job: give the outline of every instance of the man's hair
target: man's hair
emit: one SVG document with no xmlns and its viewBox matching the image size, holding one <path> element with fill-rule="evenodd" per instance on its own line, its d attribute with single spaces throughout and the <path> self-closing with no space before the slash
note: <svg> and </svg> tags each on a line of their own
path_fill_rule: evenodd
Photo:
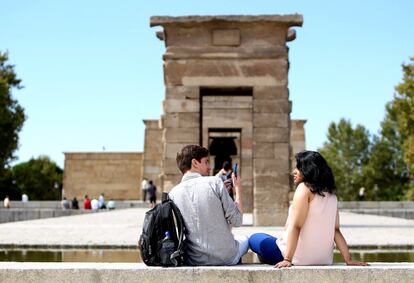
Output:
<svg viewBox="0 0 414 283">
<path fill-rule="evenodd" d="M 231 169 L 231 165 L 229 161 L 226 161 L 224 162 L 222 168 L 223 166 L 223 169 L 227 171 Z"/>
<path fill-rule="evenodd" d="M 197 145 L 188 145 L 184 147 L 183 147 L 180 152 L 177 153 L 176 159 L 177 165 L 180 170 L 183 174 L 192 168 L 191 167 L 192 159 L 196 159 L 197 161 L 201 162 L 201 158 L 208 157 L 209 153 L 209 151 L 205 148 L 201 146 Z"/>
<path fill-rule="evenodd" d="M 320 153 L 313 151 L 304 151 L 297 153 L 295 157 L 296 161 L 296 168 L 300 171 L 304 178 L 303 182 L 310 188 L 311 192 L 324 196 L 323 192 L 333 193 L 336 188 L 334 177 L 331 169 L 328 164 L 324 158 Z"/>
</svg>

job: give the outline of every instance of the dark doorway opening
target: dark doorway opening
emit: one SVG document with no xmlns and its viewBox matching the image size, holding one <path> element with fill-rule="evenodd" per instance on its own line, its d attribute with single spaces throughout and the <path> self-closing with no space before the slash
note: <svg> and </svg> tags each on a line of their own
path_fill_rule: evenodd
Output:
<svg viewBox="0 0 414 283">
<path fill-rule="evenodd" d="M 231 156 L 237 155 L 237 147 L 235 141 L 236 137 L 211 137 L 211 142 L 209 147 L 210 155 L 215 156 L 214 161 L 213 175 L 215 175 L 222 167 L 224 162 L 227 161 L 232 165 L 232 160 Z"/>
</svg>

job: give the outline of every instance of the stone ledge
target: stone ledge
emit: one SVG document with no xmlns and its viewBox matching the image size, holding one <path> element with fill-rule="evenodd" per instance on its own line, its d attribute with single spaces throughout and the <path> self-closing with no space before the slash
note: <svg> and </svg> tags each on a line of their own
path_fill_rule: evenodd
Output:
<svg viewBox="0 0 414 283">
<path fill-rule="evenodd" d="M 183 267 L 175 268 L 147 267 L 141 263 L 31 263 L 1 262 L 0 267 L 0 277 L 2 282 L 113 282 L 243 282 L 411 282 L 414 277 L 414 263 L 375 263 L 367 267 L 354 267 L 342 265 L 324 266 L 305 266 L 279 270 L 268 265 L 250 264 L 227 267 Z"/>
</svg>

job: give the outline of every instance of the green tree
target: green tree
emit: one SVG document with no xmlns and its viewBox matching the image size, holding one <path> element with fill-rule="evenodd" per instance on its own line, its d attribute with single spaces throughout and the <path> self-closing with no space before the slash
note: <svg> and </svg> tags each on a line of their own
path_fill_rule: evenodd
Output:
<svg viewBox="0 0 414 283">
<path fill-rule="evenodd" d="M 362 175 L 364 166 L 368 163 L 370 151 L 370 134 L 362 125 L 358 125 L 353 129 L 351 122 L 344 119 L 341 119 L 337 125 L 333 122 L 329 125 L 327 137 L 328 141 L 324 143 L 323 147 L 319 151 L 326 159 L 333 171 L 337 187 L 337 194 L 341 200 L 353 200 L 357 199 L 359 189 L 364 185 L 364 179 Z"/>
<path fill-rule="evenodd" d="M 397 113 L 390 102 L 386 106 L 386 114 L 384 119 L 381 124 L 380 136 L 374 136 L 372 148 L 368 165 L 364 168 L 363 173 L 366 192 L 366 199 L 371 200 L 400 200 L 404 199 L 404 195 L 408 187 L 408 167 L 404 161 L 403 156 L 403 142 L 398 128 L 397 117 Z"/>
<path fill-rule="evenodd" d="M 394 95 L 394 99 L 391 106 L 396 113 L 398 128 L 402 138 L 403 142 L 404 159 L 409 168 L 410 176 L 410 187 L 407 193 L 407 197 L 412 200 L 414 200 L 414 57 L 410 59 L 411 63 L 405 64 L 402 65 L 403 75 L 403 81 L 396 86 L 396 94 Z"/>
<path fill-rule="evenodd" d="M 61 195 L 61 187 L 63 171 L 55 162 L 51 161 L 49 157 L 45 156 L 42 156 L 16 165 L 12 168 L 13 178 L 15 180 L 17 188 L 19 189 L 21 193 L 26 193 L 29 197 L 29 199 L 36 200 L 59 200 Z M 57 183 L 59 187 L 55 187 Z"/>
<path fill-rule="evenodd" d="M 18 89 L 21 88 L 21 80 L 17 78 L 14 70 L 14 66 L 7 64 L 8 54 L 0 52 L 0 193 L 3 197 L 11 188 L 12 182 L 10 178 L 9 163 L 15 158 L 14 153 L 18 146 L 18 134 L 22 127 L 25 120 L 24 110 L 12 96 L 12 88 Z"/>
</svg>

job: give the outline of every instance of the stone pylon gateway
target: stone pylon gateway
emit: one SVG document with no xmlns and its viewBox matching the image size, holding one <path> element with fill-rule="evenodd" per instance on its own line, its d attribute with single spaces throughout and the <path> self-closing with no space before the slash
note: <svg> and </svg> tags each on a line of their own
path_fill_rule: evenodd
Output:
<svg viewBox="0 0 414 283">
<path fill-rule="evenodd" d="M 181 175 L 177 168 L 175 158 L 178 151 L 187 144 L 199 144 L 209 149 L 211 153 L 211 163 L 215 171 L 221 168 L 223 161 L 238 162 L 244 186 L 243 198 L 246 211 L 253 211 L 253 225 L 283 225 L 286 219 L 290 186 L 290 177 L 292 145 L 291 138 L 291 127 L 295 125 L 290 119 L 291 105 L 288 88 L 288 72 L 289 66 L 287 42 L 295 39 L 295 31 L 290 27 L 303 25 L 302 15 L 239 16 L 215 16 L 151 17 L 150 26 L 162 26 L 162 31 L 157 32 L 157 37 L 164 41 L 166 48 L 164 55 L 164 75 L 165 87 L 164 114 L 158 123 L 146 121 L 147 130 L 155 135 L 155 139 L 161 140 L 158 146 L 146 142 L 143 158 L 143 176 L 150 175 L 159 180 L 163 190 L 167 191 L 180 181 Z M 298 131 L 303 131 L 303 121 L 295 124 L 302 128 Z M 297 147 L 303 146 L 301 140 Z"/>
</svg>

